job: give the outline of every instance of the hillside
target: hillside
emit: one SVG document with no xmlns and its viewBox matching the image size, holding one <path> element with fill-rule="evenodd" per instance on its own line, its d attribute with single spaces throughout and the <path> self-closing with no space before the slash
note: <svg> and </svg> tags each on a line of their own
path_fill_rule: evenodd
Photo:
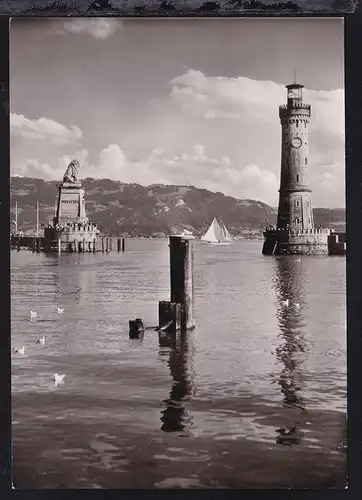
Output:
<svg viewBox="0 0 362 500">
<path fill-rule="evenodd" d="M 234 237 L 258 238 L 262 237 L 262 227 L 266 219 L 271 224 L 276 224 L 276 209 L 256 200 L 240 200 L 221 194 L 189 186 L 151 185 L 146 187 L 136 184 L 127 184 L 107 179 L 95 179 L 87 178 L 82 181 L 86 190 L 85 194 L 87 214 L 91 220 L 99 224 L 101 231 L 108 235 L 141 236 L 162 236 L 188 229 L 199 235 L 206 231 L 214 216 L 222 217 L 230 232 Z M 42 179 L 11 177 L 11 205 L 12 219 L 14 219 L 16 200 L 18 204 L 18 224 L 20 229 L 26 232 L 34 230 L 36 223 L 36 202 L 39 201 L 40 209 L 40 222 L 45 223 L 53 217 L 57 190 L 57 181 L 46 182 Z M 345 209 L 314 209 L 316 224 L 342 230 L 344 227 Z"/>
</svg>

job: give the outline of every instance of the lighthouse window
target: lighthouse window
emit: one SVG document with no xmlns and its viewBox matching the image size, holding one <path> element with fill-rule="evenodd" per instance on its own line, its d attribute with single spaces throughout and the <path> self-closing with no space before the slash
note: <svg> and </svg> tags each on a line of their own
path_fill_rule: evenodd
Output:
<svg viewBox="0 0 362 500">
<path fill-rule="evenodd" d="M 306 129 L 306 127 L 307 123 L 305 122 L 304 124 Z"/>
<path fill-rule="evenodd" d="M 296 223 L 299 224 L 300 223 L 300 219 L 298 218 L 296 218 Z"/>
<path fill-rule="evenodd" d="M 307 165 L 307 158 L 305 158 L 305 165 Z"/>
<path fill-rule="evenodd" d="M 299 181 L 299 175 L 297 173 L 296 179 L 298 183 Z"/>
<path fill-rule="evenodd" d="M 300 203 L 297 199 L 296 203 L 296 207 L 299 207 L 300 205 Z"/>
<path fill-rule="evenodd" d="M 296 122 L 296 127 L 298 127 L 299 123 L 297 119 Z"/>
</svg>

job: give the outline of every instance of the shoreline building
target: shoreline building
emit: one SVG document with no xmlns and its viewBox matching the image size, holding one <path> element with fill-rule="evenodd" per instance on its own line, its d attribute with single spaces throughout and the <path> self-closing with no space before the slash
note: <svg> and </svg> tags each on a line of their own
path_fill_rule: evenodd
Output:
<svg viewBox="0 0 362 500">
<path fill-rule="evenodd" d="M 63 177 L 63 181 L 58 186 L 58 193 L 56 214 L 53 219 L 53 222 L 49 221 L 48 226 L 44 228 L 44 246 L 46 250 L 75 251 L 92 251 L 95 247 L 99 230 L 95 224 L 90 222 L 86 214 L 84 197 L 85 191 L 84 187 L 78 177 L 80 168 L 78 160 L 73 160 L 69 165 Z"/>
<path fill-rule="evenodd" d="M 281 168 L 277 227 L 267 227 L 264 232 L 264 241 L 262 253 L 266 255 L 302 254 L 328 254 L 328 237 L 331 233 L 330 229 L 320 228 L 315 228 L 312 204 L 312 200 L 308 168 L 308 131 L 311 114 L 311 106 L 303 102 L 303 85 L 294 83 L 286 86 L 287 92 L 287 104 L 279 106 L 279 114 L 282 132 L 281 137 Z"/>
</svg>

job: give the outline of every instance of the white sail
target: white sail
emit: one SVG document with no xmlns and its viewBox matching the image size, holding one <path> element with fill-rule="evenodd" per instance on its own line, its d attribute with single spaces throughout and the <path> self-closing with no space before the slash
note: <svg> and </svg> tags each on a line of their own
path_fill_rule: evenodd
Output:
<svg viewBox="0 0 362 500">
<path fill-rule="evenodd" d="M 221 229 L 218 222 L 216 218 L 214 218 L 209 228 L 205 234 L 201 238 L 203 241 L 216 243 L 220 241 L 221 237 Z"/>
<path fill-rule="evenodd" d="M 219 223 L 216 218 L 214 218 L 207 232 L 200 238 L 204 241 L 210 243 L 215 243 L 224 244 L 233 241 L 226 227 L 223 222 Z"/>
<path fill-rule="evenodd" d="M 233 241 L 233 239 L 230 234 L 222 219 L 220 219 L 220 224 L 223 235 L 224 242 L 225 241 L 229 241 L 229 242 Z"/>
</svg>

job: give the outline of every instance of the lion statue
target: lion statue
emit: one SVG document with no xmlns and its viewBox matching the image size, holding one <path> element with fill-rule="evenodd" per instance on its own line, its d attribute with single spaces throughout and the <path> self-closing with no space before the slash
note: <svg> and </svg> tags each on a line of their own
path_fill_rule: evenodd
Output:
<svg viewBox="0 0 362 500">
<path fill-rule="evenodd" d="M 78 177 L 80 168 L 80 164 L 79 164 L 78 160 L 72 160 L 69 164 L 65 173 L 63 177 L 63 182 L 73 183 L 79 183 L 80 181 Z"/>
</svg>

